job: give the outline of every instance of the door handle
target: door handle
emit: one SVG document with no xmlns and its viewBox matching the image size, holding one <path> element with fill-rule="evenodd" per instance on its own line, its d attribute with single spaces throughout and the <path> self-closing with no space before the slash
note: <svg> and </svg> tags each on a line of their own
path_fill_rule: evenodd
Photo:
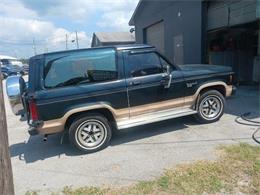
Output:
<svg viewBox="0 0 260 195">
<path fill-rule="evenodd" d="M 141 81 L 132 81 L 128 84 L 133 85 L 140 85 L 141 83 Z"/>
<path fill-rule="evenodd" d="M 168 84 L 170 77 L 170 75 L 168 74 L 163 74 L 161 79 L 160 82 L 161 85 L 166 86 Z"/>
<path fill-rule="evenodd" d="M 164 86 L 168 84 L 168 79 L 164 78 L 162 80 L 161 78 L 160 84 Z"/>
</svg>

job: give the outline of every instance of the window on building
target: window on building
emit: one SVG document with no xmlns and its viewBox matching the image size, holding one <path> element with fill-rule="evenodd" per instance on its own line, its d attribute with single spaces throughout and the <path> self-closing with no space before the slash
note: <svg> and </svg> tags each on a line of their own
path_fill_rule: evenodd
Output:
<svg viewBox="0 0 260 195">
<path fill-rule="evenodd" d="M 153 52 L 149 53 L 131 54 L 128 57 L 129 74 L 133 77 L 136 77 L 149 75 L 163 73 L 164 71 L 160 61 L 160 59 L 157 53 Z"/>
<path fill-rule="evenodd" d="M 55 54 L 51 55 L 46 58 L 44 74 L 45 80 L 45 88 L 52 88 L 72 85 L 84 83 L 89 83 L 107 81 L 116 79 L 118 74 L 117 72 L 116 63 L 115 50 L 113 49 L 107 48 L 105 49 L 88 50 L 82 51 L 77 51 L 60 54 Z"/>
</svg>

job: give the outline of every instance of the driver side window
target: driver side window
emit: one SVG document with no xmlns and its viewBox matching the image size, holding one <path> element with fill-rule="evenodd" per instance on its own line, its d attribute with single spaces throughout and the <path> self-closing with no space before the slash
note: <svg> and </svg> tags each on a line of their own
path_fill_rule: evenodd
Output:
<svg viewBox="0 0 260 195">
<path fill-rule="evenodd" d="M 161 63 L 160 57 L 159 57 L 157 53 L 153 52 L 148 52 L 150 53 L 146 53 L 130 54 L 128 57 L 128 65 L 129 75 L 132 77 L 137 77 L 150 75 L 155 74 L 159 74 L 164 72 L 164 69 Z"/>
</svg>

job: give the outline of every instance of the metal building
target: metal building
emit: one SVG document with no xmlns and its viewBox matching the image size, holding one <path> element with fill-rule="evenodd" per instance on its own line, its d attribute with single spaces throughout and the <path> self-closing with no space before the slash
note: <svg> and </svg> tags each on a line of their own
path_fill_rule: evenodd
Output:
<svg viewBox="0 0 260 195">
<path fill-rule="evenodd" d="M 133 33 L 127 32 L 97 32 L 93 34 L 91 46 L 92 47 L 106 46 L 113 45 L 133 44 L 135 43 L 135 36 Z"/>
<path fill-rule="evenodd" d="M 210 1 L 200 0 L 181 1 L 167 0 L 160 1 L 148 0 L 140 0 L 138 5 L 129 23 L 130 26 L 135 26 L 136 42 L 149 44 L 155 46 L 173 62 L 177 64 L 191 64 L 201 63 L 218 64 L 232 66 L 237 75 L 238 81 L 251 82 L 260 80 L 260 50 L 259 45 L 260 35 L 259 31 L 260 11 L 260 0 L 215 0 Z"/>
</svg>

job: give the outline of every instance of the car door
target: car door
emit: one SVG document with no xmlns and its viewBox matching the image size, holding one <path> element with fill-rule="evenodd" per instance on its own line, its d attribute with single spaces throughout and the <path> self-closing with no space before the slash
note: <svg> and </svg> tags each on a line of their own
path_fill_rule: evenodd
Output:
<svg viewBox="0 0 260 195">
<path fill-rule="evenodd" d="M 128 96 L 130 111 L 130 118 L 137 117 L 144 114 L 148 114 L 178 107 L 182 107 L 184 103 L 184 92 L 182 91 L 183 79 L 181 72 L 176 69 L 175 72 L 173 65 L 171 69 L 173 78 L 172 83 L 169 88 L 165 87 L 168 80 L 165 78 L 169 76 L 166 72 L 166 66 L 170 64 L 164 59 L 158 53 L 154 51 L 132 51 L 126 53 L 125 58 L 126 64 L 125 68 L 126 80 Z"/>
</svg>

